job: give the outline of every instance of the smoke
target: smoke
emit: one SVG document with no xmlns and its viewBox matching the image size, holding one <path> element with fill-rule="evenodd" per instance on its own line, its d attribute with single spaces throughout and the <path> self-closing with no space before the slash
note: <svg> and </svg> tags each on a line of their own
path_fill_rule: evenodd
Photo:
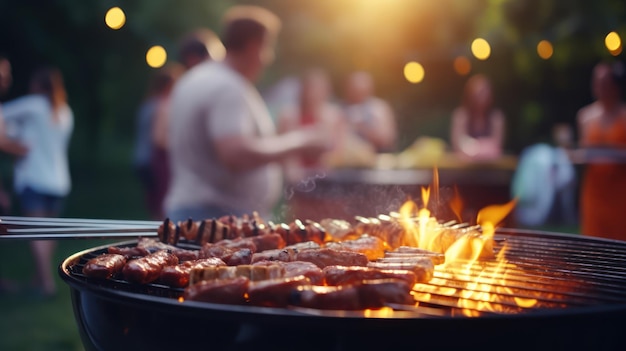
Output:
<svg viewBox="0 0 626 351">
<path fill-rule="evenodd" d="M 287 201 L 292 199 L 295 193 L 295 192 L 308 193 L 314 191 L 316 188 L 316 181 L 324 178 L 328 175 L 322 171 L 318 171 L 314 174 L 311 174 L 303 178 L 298 182 L 292 185 L 290 185 L 284 188 L 284 196 Z"/>
</svg>

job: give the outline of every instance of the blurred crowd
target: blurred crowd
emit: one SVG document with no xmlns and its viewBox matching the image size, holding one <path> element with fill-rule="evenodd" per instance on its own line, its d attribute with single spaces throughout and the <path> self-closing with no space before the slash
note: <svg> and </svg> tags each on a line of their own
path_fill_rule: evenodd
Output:
<svg viewBox="0 0 626 351">
<path fill-rule="evenodd" d="M 208 29 L 195 30 L 180 40 L 178 60 L 155 70 L 146 88 L 145 98 L 138 108 L 133 167 L 145 193 L 145 204 L 153 219 L 169 218 L 173 221 L 256 213 L 271 219 L 273 209 L 280 200 L 284 184 L 295 183 L 333 167 L 368 164 L 375 155 L 397 152 L 398 126 L 393 106 L 377 96 L 373 77 L 367 71 L 356 71 L 345 77 L 342 94 L 335 94 L 331 77 L 324 67 L 310 67 L 302 72 L 290 93 L 296 97 L 280 104 L 273 115 L 255 85 L 264 70 L 274 60 L 274 49 L 281 23 L 275 14 L 257 6 L 237 6 L 226 12 L 220 36 Z M 580 110 L 577 120 L 579 142 L 574 141 L 572 127 L 556 126 L 554 142 L 531 145 L 520 155 L 512 186 L 513 195 L 518 198 L 517 217 L 521 225 L 536 226 L 545 223 L 556 206 L 568 222 L 577 220 L 574 164 L 585 164 L 580 203 L 581 233 L 626 240 L 620 221 L 624 207 L 621 203 L 626 194 L 626 153 L 626 105 L 622 102 L 624 68 L 621 64 L 600 63 L 592 73 L 592 88 L 596 101 Z M 67 102 L 61 72 L 52 66 L 33 70 L 29 94 L 0 105 L 0 150 L 14 157 L 14 188 L 21 216 L 54 217 L 62 215 L 63 203 L 71 188 L 67 151 L 73 127 L 73 113 Z M 479 74 L 468 79 L 458 107 L 451 111 L 450 152 L 461 160 L 472 162 L 491 162 L 504 156 L 506 118 L 495 102 L 493 87 L 488 76 Z M 51 241 L 32 241 L 32 247 L 42 291 L 51 295 L 55 290 L 50 259 L 55 244 Z M 11 68 L 8 59 L 0 58 L 0 93 L 6 92 L 11 84 Z M 0 211 L 8 214 L 10 197 L 0 190 Z M 225 57 L 215 57 L 216 47 L 225 48 Z"/>
</svg>

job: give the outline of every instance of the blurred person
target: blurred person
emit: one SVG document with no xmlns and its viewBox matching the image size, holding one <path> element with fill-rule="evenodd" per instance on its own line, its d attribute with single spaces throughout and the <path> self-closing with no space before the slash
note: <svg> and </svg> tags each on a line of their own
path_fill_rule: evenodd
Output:
<svg viewBox="0 0 626 351">
<path fill-rule="evenodd" d="M 184 36 L 180 43 L 179 52 L 178 54 L 180 62 L 184 65 L 186 69 L 190 69 L 198 64 L 210 59 L 219 60 L 223 59 L 224 53 L 224 47 L 219 38 L 212 30 L 205 28 L 201 28 L 193 31 Z"/>
<path fill-rule="evenodd" d="M 182 74 L 184 70 L 182 64 L 170 63 L 158 69 L 151 78 L 146 97 L 141 105 L 137 115 L 137 119 L 134 158 L 134 167 L 144 189 L 146 206 L 152 219 L 158 220 L 163 219 L 163 202 L 169 181 L 169 172 L 167 152 L 167 129 L 170 94 L 175 82 Z"/>
<path fill-rule="evenodd" d="M 505 128 L 505 118 L 503 112 L 494 106 L 492 85 L 487 77 L 479 74 L 471 77 L 466 83 L 463 94 L 462 105 L 454 110 L 451 125 L 451 142 L 453 151 L 463 157 L 472 160 L 491 160 L 502 156 Z"/>
<path fill-rule="evenodd" d="M 581 219 L 581 230 L 583 234 L 621 240 L 626 240 L 626 233 L 622 217 L 626 211 L 625 201 L 626 193 L 626 106 L 622 101 L 623 85 L 626 77 L 625 66 L 621 63 L 610 64 L 606 63 L 601 63 L 595 66 L 592 75 L 592 91 L 596 101 L 580 109 L 577 116 L 580 137 L 579 146 L 586 150 L 585 167 L 581 189 L 580 209 Z"/>
<path fill-rule="evenodd" d="M 222 39 L 227 54 L 223 61 L 205 61 L 186 73 L 177 83 L 172 94 L 170 113 L 177 118 L 169 123 L 170 169 L 172 173 L 171 185 L 166 198 L 166 211 L 169 218 L 176 221 L 192 218 L 200 219 L 217 217 L 230 214 L 238 216 L 255 211 L 267 219 L 280 197 L 283 177 L 278 163 L 290 157 L 306 154 L 319 155 L 328 149 L 328 137 L 320 133 L 314 128 L 300 129 L 279 135 L 275 135 L 275 126 L 261 97 L 253 84 L 259 78 L 265 67 L 273 61 L 273 50 L 281 22 L 274 14 L 263 8 L 255 6 L 235 6 L 225 13 Z"/>
<path fill-rule="evenodd" d="M 0 151 L 1 151 L 10 155 L 20 157 L 25 155 L 28 151 L 26 147 L 20 143 L 13 140 L 5 135 L 5 131 L 4 120 L 2 111 L 2 107 L 0 104 Z M 8 90 L 12 83 L 12 77 L 11 66 L 9 60 L 0 56 L 0 96 L 4 95 Z M 6 215 L 10 213 L 11 204 L 10 197 L 5 191 L 2 183 L 0 180 L 0 214 Z M 17 291 L 17 284 L 14 282 L 0 277 L 0 292 L 8 291 L 9 292 L 13 292 Z"/>
<path fill-rule="evenodd" d="M 278 132 L 283 133 L 292 131 L 304 126 L 317 126 L 323 132 L 333 136 L 334 141 L 340 139 L 345 128 L 340 109 L 337 105 L 331 102 L 332 88 L 328 75 L 322 68 L 313 68 L 306 71 L 300 79 L 298 99 L 295 105 L 284 107 L 278 118 Z M 304 155 L 297 159 L 290 159 L 285 161 L 288 180 L 298 181 L 313 171 L 325 168 L 320 157 Z"/>
<path fill-rule="evenodd" d="M 58 69 L 45 67 L 37 70 L 33 73 L 30 83 L 30 94 L 8 102 L 3 107 L 5 121 L 13 136 L 28 148 L 28 153 L 16 162 L 14 170 L 14 187 L 19 199 L 21 209 L 23 216 L 40 217 L 58 217 L 62 211 L 63 203 L 71 188 L 71 182 L 68 161 L 68 147 L 74 123 L 72 110 L 68 105 L 62 75 Z M 31 248 L 36 262 L 37 281 L 44 295 L 53 295 L 56 291 L 52 262 L 53 251 L 56 245 L 55 241 L 31 241 Z"/>
<path fill-rule="evenodd" d="M 2 107 L 0 104 L 0 151 L 13 156 L 24 156 L 28 150 L 24 145 L 9 138 L 5 133 L 5 128 Z M 0 56 L 0 96 L 4 95 L 8 90 L 12 83 L 12 78 L 11 65 L 8 59 Z M 0 183 L 0 214 L 9 214 L 11 205 L 10 196 L 5 192 L 1 180 Z"/>
<path fill-rule="evenodd" d="M 394 148 L 397 136 L 396 123 L 393 111 L 389 104 L 384 100 L 374 95 L 374 82 L 372 77 L 369 73 L 362 71 L 358 71 L 352 73 L 348 78 L 346 83 L 345 100 L 345 116 L 348 124 L 352 131 L 362 139 L 373 146 L 375 150 L 379 152 L 390 151 Z"/>
</svg>

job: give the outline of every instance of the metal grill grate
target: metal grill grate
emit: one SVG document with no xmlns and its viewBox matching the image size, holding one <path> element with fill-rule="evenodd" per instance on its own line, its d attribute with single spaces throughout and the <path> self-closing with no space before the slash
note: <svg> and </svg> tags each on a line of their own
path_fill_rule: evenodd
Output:
<svg viewBox="0 0 626 351">
<path fill-rule="evenodd" d="M 450 267 L 442 265 L 436 266 L 434 277 L 428 284 L 418 284 L 414 287 L 415 297 L 418 302 L 417 312 L 424 306 L 424 314 L 433 314 L 433 308 L 437 308 L 435 315 L 442 315 L 441 308 L 445 311 L 444 315 L 479 315 L 495 313 L 531 313 L 547 309 L 619 304 L 626 304 L 626 243 L 565 235 L 524 231 L 500 230 L 495 238 L 496 242 L 494 249 L 498 251 L 505 247 L 506 262 L 499 271 L 497 261 L 482 261 L 471 267 L 460 265 Z"/>
</svg>

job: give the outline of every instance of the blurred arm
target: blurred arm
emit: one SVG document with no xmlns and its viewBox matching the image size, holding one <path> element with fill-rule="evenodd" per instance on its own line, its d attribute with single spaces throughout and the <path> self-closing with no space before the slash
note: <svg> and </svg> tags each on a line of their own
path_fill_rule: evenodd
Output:
<svg viewBox="0 0 626 351">
<path fill-rule="evenodd" d="M 293 156 L 302 155 L 318 156 L 329 149 L 329 138 L 317 129 L 299 129 L 275 136 L 263 137 L 239 136 L 240 135 L 227 136 L 216 139 L 214 144 L 216 152 L 222 163 L 232 170 L 239 171 L 243 171 L 250 170 L 269 163 L 281 161 Z"/>
</svg>

